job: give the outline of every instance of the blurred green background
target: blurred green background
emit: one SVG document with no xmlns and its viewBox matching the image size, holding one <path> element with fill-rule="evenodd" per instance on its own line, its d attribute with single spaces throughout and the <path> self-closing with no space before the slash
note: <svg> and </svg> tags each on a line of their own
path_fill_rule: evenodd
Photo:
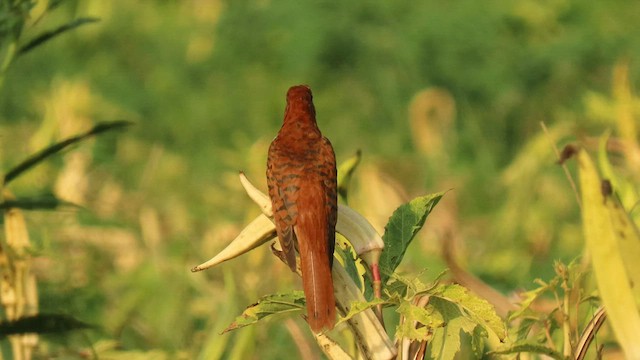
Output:
<svg viewBox="0 0 640 360">
<path fill-rule="evenodd" d="M 312 86 L 320 129 L 332 140 L 339 163 L 362 149 L 364 159 L 354 179 L 351 206 L 365 214 L 381 232 L 394 208 L 417 195 L 451 189 L 429 219 L 401 270 L 426 272 L 432 278 L 446 267 L 441 255 L 442 242 L 448 243 L 462 266 L 505 294 L 530 287 L 534 278 L 552 276 L 554 259 L 568 261 L 581 255 L 583 242 L 575 196 L 552 148 L 578 138 L 588 141 L 608 128 L 620 132 L 623 114 L 637 115 L 640 105 L 631 90 L 639 80 L 636 56 L 640 52 L 639 3 L 634 1 L 551 0 L 424 2 L 359 1 L 161 1 L 63 1 L 39 21 L 30 22 L 21 35 L 21 43 L 77 17 L 96 16 L 102 21 L 78 28 L 16 59 L 4 76 L 0 99 L 0 161 L 5 170 L 36 150 L 87 129 L 100 120 L 130 119 L 137 124 L 127 132 L 107 135 L 73 149 L 11 184 L 15 195 L 51 192 L 85 209 L 29 213 L 27 219 L 36 255 L 32 269 L 38 277 L 41 311 L 71 314 L 100 328 L 81 335 L 51 339 L 39 351 L 44 354 L 76 356 L 93 345 L 101 353 L 129 358 L 135 353 L 142 358 L 279 358 L 295 349 L 297 332 L 308 338 L 300 319 L 277 318 L 230 334 L 218 335 L 246 305 L 269 293 L 301 287 L 298 279 L 264 247 L 204 273 L 191 274 L 188 269 L 214 255 L 259 212 L 241 189 L 236 173 L 241 169 L 264 190 L 267 147 L 281 125 L 286 89 L 301 82 Z M 545 135 L 539 122 L 550 128 Z"/>
</svg>

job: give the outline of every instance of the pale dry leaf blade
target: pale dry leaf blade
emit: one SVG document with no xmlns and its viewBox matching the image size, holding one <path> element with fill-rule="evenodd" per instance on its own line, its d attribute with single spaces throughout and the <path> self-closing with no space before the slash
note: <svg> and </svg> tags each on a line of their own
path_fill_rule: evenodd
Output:
<svg viewBox="0 0 640 360">
<path fill-rule="evenodd" d="M 236 238 L 219 253 L 209 260 L 191 269 L 192 272 L 198 272 L 212 267 L 241 255 L 263 244 L 276 236 L 275 231 L 275 226 L 271 220 L 263 214 L 261 214 L 242 230 Z"/>
<path fill-rule="evenodd" d="M 607 198 L 602 192 L 602 183 L 594 164 L 585 150 L 581 149 L 578 154 L 579 175 L 583 207 L 582 212 L 583 228 L 588 251 L 591 255 L 593 269 L 601 300 L 607 311 L 610 324 L 619 343 L 628 358 L 640 359 L 640 343 L 636 340 L 640 331 L 640 314 L 632 292 L 629 276 L 625 267 L 615 228 L 611 216 L 611 212 L 606 203 Z"/>
</svg>

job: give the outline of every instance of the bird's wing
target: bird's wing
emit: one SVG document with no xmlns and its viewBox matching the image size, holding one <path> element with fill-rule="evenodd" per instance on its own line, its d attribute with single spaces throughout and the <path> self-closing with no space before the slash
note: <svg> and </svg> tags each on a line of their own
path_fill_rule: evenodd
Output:
<svg viewBox="0 0 640 360">
<path fill-rule="evenodd" d="M 295 253 L 296 235 L 293 230 L 293 225 L 295 224 L 298 213 L 296 202 L 298 194 L 296 190 L 300 175 L 293 172 L 288 159 L 283 158 L 282 154 L 278 149 L 277 138 L 272 144 L 269 150 L 269 154 L 267 164 L 267 174 L 268 190 L 272 205 L 277 234 L 287 263 L 292 271 L 296 271 L 296 260 Z"/>
<path fill-rule="evenodd" d="M 335 154 L 332 146 L 329 140 L 323 136 L 321 148 L 321 157 L 324 161 L 323 170 L 328 175 L 323 178 L 323 185 L 325 200 L 324 210 L 327 217 L 327 241 L 329 245 L 328 254 L 330 265 L 333 261 L 333 254 L 335 246 L 335 228 L 337 220 L 337 174 Z"/>
</svg>

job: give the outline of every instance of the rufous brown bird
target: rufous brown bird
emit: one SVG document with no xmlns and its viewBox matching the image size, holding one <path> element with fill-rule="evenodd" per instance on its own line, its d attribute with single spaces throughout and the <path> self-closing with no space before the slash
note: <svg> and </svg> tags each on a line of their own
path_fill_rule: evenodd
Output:
<svg viewBox="0 0 640 360">
<path fill-rule="evenodd" d="M 268 189 L 272 204 L 277 235 L 286 261 L 292 271 L 296 272 L 296 262 L 295 249 L 299 251 L 304 293 L 306 298 L 307 320 L 312 330 L 316 333 L 334 327 L 336 316 L 334 291 L 331 271 L 335 241 L 335 229 L 337 218 L 337 175 L 335 155 L 330 141 L 321 134 L 316 122 L 315 111 L 310 88 L 304 85 L 290 87 L 287 93 L 287 102 L 283 124 L 269 149 L 267 164 L 267 177 Z"/>
</svg>

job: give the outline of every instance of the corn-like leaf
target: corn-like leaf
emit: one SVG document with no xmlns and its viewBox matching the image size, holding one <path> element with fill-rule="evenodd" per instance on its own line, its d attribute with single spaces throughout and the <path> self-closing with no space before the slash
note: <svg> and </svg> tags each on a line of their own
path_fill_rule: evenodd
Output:
<svg viewBox="0 0 640 360">
<path fill-rule="evenodd" d="M 638 286 L 638 282 L 632 284 L 632 279 L 637 278 L 640 274 L 632 274 L 628 272 L 629 267 L 625 265 L 625 258 L 637 262 L 638 255 L 630 258 L 621 251 L 636 251 L 638 238 L 632 238 L 636 233 L 623 210 L 612 208 L 613 199 L 610 192 L 606 190 L 590 157 L 585 150 L 581 149 L 578 154 L 578 159 L 582 200 L 582 207 L 583 228 L 585 235 L 587 248 L 592 258 L 593 269 L 600 296 L 607 312 L 612 329 L 620 345 L 629 359 L 640 359 L 640 343 L 637 338 L 640 333 L 640 316 L 633 292 L 632 286 Z M 628 244 L 635 241 L 636 245 Z"/>
</svg>

